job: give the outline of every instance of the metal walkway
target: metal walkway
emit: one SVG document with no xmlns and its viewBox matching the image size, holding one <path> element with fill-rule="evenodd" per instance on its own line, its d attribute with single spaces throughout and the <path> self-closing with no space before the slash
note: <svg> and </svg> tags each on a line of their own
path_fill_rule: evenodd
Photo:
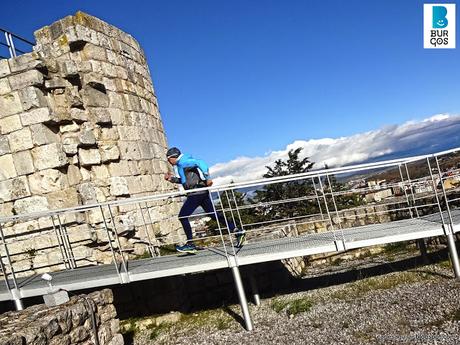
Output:
<svg viewBox="0 0 460 345">
<path fill-rule="evenodd" d="M 37 275 L 24 278 L 16 277 L 13 258 L 8 249 L 14 242 L 16 235 L 6 237 L 3 230 L 9 225 L 51 218 L 62 255 L 62 262 L 68 269 L 51 273 L 53 277 L 53 287 L 68 290 L 75 290 L 121 284 L 176 275 L 228 268 L 232 270 L 247 329 L 253 328 L 238 267 L 252 264 L 322 253 L 341 252 L 352 249 L 395 242 L 442 236 L 447 237 L 456 278 L 460 277 L 460 272 L 453 234 L 460 231 L 460 217 L 459 200 L 456 187 L 446 191 L 445 181 L 460 181 L 460 177 L 451 171 L 448 175 L 442 172 L 438 157 L 446 158 L 456 154 L 459 148 L 437 154 L 319 171 L 205 189 L 209 192 L 215 205 L 215 214 L 223 214 L 226 224 L 217 223 L 219 235 L 210 237 L 221 241 L 221 245 L 210 246 L 192 255 L 186 254 L 159 256 L 157 251 L 160 239 L 153 234 L 151 239 L 146 231 L 153 223 L 150 211 L 159 201 L 182 197 L 184 193 L 172 193 L 33 214 L 0 218 L 0 229 L 2 254 L 1 267 L 5 281 L 0 287 L 0 300 L 14 300 L 18 309 L 22 307 L 21 299 L 46 294 L 49 290 L 48 284 Z M 340 208 L 340 202 L 350 196 L 376 193 L 380 189 L 351 187 L 334 191 L 334 185 L 329 181 L 332 176 L 381 172 L 396 168 L 401 172 L 401 180 L 386 184 L 383 190 L 393 186 L 401 188 L 400 197 L 390 197 L 384 202 L 386 209 L 382 212 L 393 216 L 398 215 L 398 220 L 351 227 L 346 221 L 351 212 L 365 212 L 369 216 L 376 216 L 383 211 L 371 213 L 369 209 L 370 205 Z M 78 261 L 72 254 L 73 244 L 63 223 L 66 216 L 78 213 L 86 213 L 100 211 L 102 228 L 106 231 L 114 260 L 112 264 L 84 267 L 78 267 Z M 130 205 L 138 206 L 138 216 L 142 215 L 144 229 L 148 239 L 146 246 L 152 255 L 149 259 L 128 260 L 121 245 L 113 212 L 115 206 Z M 285 187 L 302 181 L 311 181 L 310 195 L 267 201 L 262 204 L 246 204 L 244 200 L 238 202 L 234 193 L 252 188 L 259 190 L 268 185 L 280 184 Z M 275 214 L 277 204 L 294 206 L 299 204 L 317 207 L 312 211 L 300 216 L 273 219 L 251 224 L 242 222 L 241 213 L 268 207 L 269 213 Z M 275 238 L 267 238 L 259 234 L 272 234 L 288 224 L 296 226 L 304 221 L 322 223 L 327 227 L 327 231 Z M 249 242 L 241 248 L 233 247 L 232 235 L 228 230 L 230 221 L 248 232 Z M 428 168 L 426 177 L 410 178 L 410 166 L 415 163 L 420 170 L 420 162 L 426 162 Z M 422 184 L 432 187 L 431 192 L 425 188 L 423 193 L 417 193 L 415 186 Z M 432 169 L 431 162 L 437 166 Z"/>
</svg>

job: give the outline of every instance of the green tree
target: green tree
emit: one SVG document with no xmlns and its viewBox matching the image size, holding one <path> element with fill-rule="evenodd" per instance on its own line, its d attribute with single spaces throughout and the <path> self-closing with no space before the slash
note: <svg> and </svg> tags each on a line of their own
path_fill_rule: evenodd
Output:
<svg viewBox="0 0 460 345">
<path fill-rule="evenodd" d="M 316 207 L 315 201 L 308 201 L 303 198 L 313 194 L 314 191 L 311 179 L 300 179 L 294 181 L 280 182 L 266 185 L 255 192 L 254 202 L 262 205 L 258 208 L 259 216 L 266 218 L 277 219 L 290 218 L 308 214 Z M 265 178 L 269 178 L 309 172 L 315 163 L 309 161 L 309 157 L 301 158 L 299 157 L 302 150 L 300 147 L 289 151 L 287 160 L 280 159 L 275 161 L 273 166 L 266 166 L 268 171 L 262 176 Z"/>
</svg>

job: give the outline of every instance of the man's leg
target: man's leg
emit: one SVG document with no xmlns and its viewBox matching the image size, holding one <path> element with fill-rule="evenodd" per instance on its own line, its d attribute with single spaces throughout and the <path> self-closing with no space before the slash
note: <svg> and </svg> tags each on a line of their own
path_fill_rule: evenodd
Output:
<svg viewBox="0 0 460 345">
<path fill-rule="evenodd" d="M 215 216 L 213 204 L 209 194 L 203 194 L 203 198 L 201 203 L 201 207 L 203 208 L 206 213 L 209 213 L 208 217 L 209 216 L 214 220 L 216 220 L 216 216 Z M 230 232 L 233 232 L 235 228 L 235 224 L 230 220 L 227 219 Z M 221 213 L 220 212 L 216 212 L 220 223 L 221 222 L 226 225 L 225 219 Z"/>
<path fill-rule="evenodd" d="M 200 204 L 201 198 L 196 198 L 200 195 L 189 195 L 183 205 L 179 213 L 179 219 L 183 227 L 185 234 L 187 238 L 187 243 L 191 244 L 193 237 L 192 229 L 188 218 L 196 209 Z"/>
</svg>

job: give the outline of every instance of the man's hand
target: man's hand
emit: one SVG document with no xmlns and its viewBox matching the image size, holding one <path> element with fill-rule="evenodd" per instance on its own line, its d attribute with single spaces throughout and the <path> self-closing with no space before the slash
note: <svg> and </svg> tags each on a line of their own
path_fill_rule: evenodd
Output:
<svg viewBox="0 0 460 345">
<path fill-rule="evenodd" d="M 213 181 L 211 179 L 207 179 L 209 180 L 206 180 L 206 185 L 209 187 L 213 185 Z"/>
<path fill-rule="evenodd" d="M 173 176 L 171 172 L 167 172 L 166 174 L 165 172 L 164 178 L 165 180 L 170 181 L 171 177 Z"/>
</svg>

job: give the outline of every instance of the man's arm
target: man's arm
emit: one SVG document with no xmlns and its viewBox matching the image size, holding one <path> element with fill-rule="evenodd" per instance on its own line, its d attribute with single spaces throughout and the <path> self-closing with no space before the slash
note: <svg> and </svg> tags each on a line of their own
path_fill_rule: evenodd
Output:
<svg viewBox="0 0 460 345">
<path fill-rule="evenodd" d="M 166 173 L 164 177 L 165 179 L 166 180 L 170 182 L 180 184 L 182 183 L 180 178 L 177 177 L 172 174 L 173 173 L 167 172 L 169 173 Z"/>
</svg>

